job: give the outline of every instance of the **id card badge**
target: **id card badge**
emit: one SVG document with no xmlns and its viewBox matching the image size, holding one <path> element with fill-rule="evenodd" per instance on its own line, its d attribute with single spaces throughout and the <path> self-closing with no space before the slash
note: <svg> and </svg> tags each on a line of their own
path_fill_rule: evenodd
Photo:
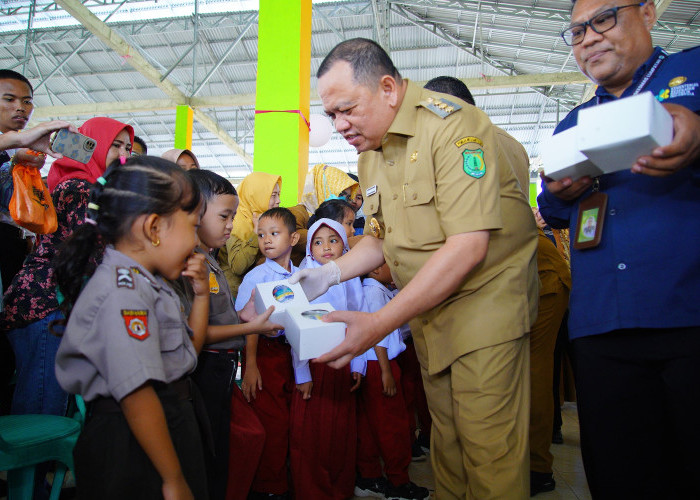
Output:
<svg viewBox="0 0 700 500">
<path fill-rule="evenodd" d="M 601 240 L 605 217 L 608 196 L 604 193 L 596 191 L 580 203 L 573 247 L 578 250 L 593 248 L 598 246 Z"/>
</svg>

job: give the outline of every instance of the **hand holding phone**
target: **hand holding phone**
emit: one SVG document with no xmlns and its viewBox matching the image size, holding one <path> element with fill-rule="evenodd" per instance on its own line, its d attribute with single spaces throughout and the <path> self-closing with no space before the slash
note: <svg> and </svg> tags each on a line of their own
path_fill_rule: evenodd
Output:
<svg viewBox="0 0 700 500">
<path fill-rule="evenodd" d="M 89 162 L 97 145 L 96 140 L 82 134 L 76 133 L 64 128 L 56 132 L 51 141 L 50 146 L 52 150 L 74 160 L 85 164 Z"/>
</svg>

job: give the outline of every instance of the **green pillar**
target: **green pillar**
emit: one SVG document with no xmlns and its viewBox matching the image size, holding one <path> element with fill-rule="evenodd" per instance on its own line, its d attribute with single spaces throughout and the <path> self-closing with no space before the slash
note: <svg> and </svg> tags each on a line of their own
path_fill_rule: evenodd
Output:
<svg viewBox="0 0 700 500">
<path fill-rule="evenodd" d="M 308 167 L 308 128 L 304 119 L 299 113 L 289 112 L 258 113 L 262 111 L 299 111 L 309 120 L 310 78 L 311 0 L 260 0 L 258 35 L 258 53 L 255 124 L 254 145 L 254 170 L 282 175 L 281 206 L 292 206 L 298 203 Z"/>
</svg>

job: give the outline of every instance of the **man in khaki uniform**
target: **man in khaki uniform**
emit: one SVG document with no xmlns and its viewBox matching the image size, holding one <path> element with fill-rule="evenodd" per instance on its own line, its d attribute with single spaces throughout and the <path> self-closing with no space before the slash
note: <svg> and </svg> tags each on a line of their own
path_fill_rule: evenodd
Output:
<svg viewBox="0 0 700 500">
<path fill-rule="evenodd" d="M 483 112 L 457 99 L 422 89 L 402 78 L 385 52 L 371 40 L 355 39 L 340 43 L 326 58 L 318 71 L 318 89 L 324 108 L 346 140 L 360 152 L 358 168 L 365 201 L 366 233 L 384 238 L 364 238 L 345 256 L 317 269 L 300 271 L 293 280 L 300 280 L 310 299 L 341 280 L 364 274 L 387 260 L 400 293 L 377 313 L 337 312 L 328 315 L 329 320 L 346 322 L 348 326 L 345 342 L 319 360 L 338 367 L 375 344 L 389 332 L 410 319 L 433 420 L 431 455 L 438 498 L 528 498 L 528 455 L 529 356 L 527 335 L 537 310 L 536 231 L 531 211 L 497 142 L 495 128 Z"/>
<path fill-rule="evenodd" d="M 498 146 L 504 150 L 504 154 L 512 169 L 523 193 L 526 199 L 529 200 L 529 187 L 530 179 L 529 168 L 530 162 L 528 153 L 522 145 L 515 138 L 499 127 L 495 126 L 496 131 Z M 424 87 L 426 89 L 450 95 L 458 98 L 475 107 L 475 101 L 471 93 L 465 83 L 456 78 L 448 76 L 439 76 L 428 81 Z"/>
</svg>

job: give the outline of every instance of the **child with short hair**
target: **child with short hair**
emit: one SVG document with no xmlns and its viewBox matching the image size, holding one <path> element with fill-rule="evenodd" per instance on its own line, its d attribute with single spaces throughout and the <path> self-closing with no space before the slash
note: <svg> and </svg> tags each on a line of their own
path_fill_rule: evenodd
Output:
<svg viewBox="0 0 700 500">
<path fill-rule="evenodd" d="M 373 496 L 378 495 L 397 500 L 421 500 L 429 497 L 429 491 L 412 483 L 409 478 L 408 469 L 412 459 L 409 419 L 401 387 L 401 370 L 396 358 L 406 349 L 399 328 L 390 333 L 374 347 L 365 353 L 367 360 L 367 371 L 363 388 L 358 398 L 358 453 L 357 460 L 358 474 L 354 493 L 359 496 Z M 370 272 L 363 282 L 363 289 L 369 312 L 377 312 L 393 298 L 394 293 L 388 288 L 394 284 L 388 265 L 384 264 Z M 383 478 L 380 457 L 383 461 L 387 480 Z"/>
<path fill-rule="evenodd" d="M 253 478 L 256 450 L 262 450 L 265 430 L 240 396 L 240 390 L 234 382 L 241 350 L 245 342 L 242 335 L 268 333 L 282 326 L 273 324 L 268 320 L 273 308 L 246 323 L 241 323 L 233 306 L 234 302 L 227 280 L 213 253 L 225 245 L 230 235 L 238 203 L 237 191 L 228 180 L 213 172 L 194 168 L 187 174 L 200 189 L 205 207 L 198 230 L 199 244 L 194 251 L 205 258 L 208 272 L 208 289 L 210 298 L 208 312 L 208 324 L 205 345 L 200 354 L 193 378 L 203 396 L 212 431 L 214 456 L 208 456 L 207 473 L 211 500 L 222 500 L 227 497 L 227 486 L 233 489 L 230 496 L 245 497 Z M 185 292 L 180 294 L 186 312 L 193 308 L 191 287 L 181 281 L 178 288 Z M 230 444 L 231 439 L 246 440 L 246 457 L 230 453 L 233 448 Z M 236 424 L 246 420 L 246 428 L 239 427 L 236 435 L 231 436 L 232 414 Z"/>
<path fill-rule="evenodd" d="M 139 156 L 108 169 L 92 188 L 85 223 L 77 228 L 60 249 L 55 265 L 55 278 L 64 298 L 63 306 L 69 318 L 56 358 L 56 379 L 68 393 L 81 394 L 88 404 L 88 417 L 74 451 L 78 495 L 82 498 L 108 499 L 141 498 L 208 498 L 202 441 L 192 401 L 193 396 L 188 375 L 194 370 L 205 335 L 209 297 L 203 257 L 192 254 L 197 242 L 196 228 L 200 217 L 200 192 L 179 167 L 159 158 Z M 191 279 L 195 296 L 197 329 L 190 329 L 182 315 L 180 301 L 165 280 L 183 275 Z M 102 257 L 102 244 L 108 244 Z M 95 270 L 94 262 L 103 258 Z"/>
<path fill-rule="evenodd" d="M 290 445 L 290 463 L 296 498 L 313 499 L 330 499 L 347 498 L 352 496 L 355 480 L 355 463 L 357 444 L 356 398 L 354 392 L 358 388 L 365 370 L 365 356 L 360 356 L 352 360 L 351 365 L 337 370 L 325 364 L 307 363 L 297 367 L 295 373 L 297 388 L 292 399 Z M 322 217 L 310 227 L 307 236 L 307 255 L 303 263 L 304 267 L 318 267 L 339 257 L 348 250 L 346 229 L 339 222 Z M 314 304 L 329 303 L 337 310 L 367 311 L 359 277 L 331 287 L 326 293 L 310 302 Z"/>
<path fill-rule="evenodd" d="M 245 359 L 243 367 L 243 379 L 241 387 L 246 398 L 250 403 L 266 431 L 266 437 L 262 455 L 250 493 L 254 498 L 277 497 L 286 496 L 289 490 L 287 467 L 289 448 L 289 412 L 293 388 L 290 347 L 283 336 L 269 338 L 252 335 L 246 338 Z M 299 238 L 294 215 L 286 208 L 276 207 L 266 211 L 259 217 L 257 227 L 258 246 L 265 258 L 265 262 L 249 271 L 243 278 L 236 301 L 236 310 L 242 310 L 250 300 L 256 284 L 286 279 L 298 270 L 291 261 L 291 253 Z"/>
</svg>

